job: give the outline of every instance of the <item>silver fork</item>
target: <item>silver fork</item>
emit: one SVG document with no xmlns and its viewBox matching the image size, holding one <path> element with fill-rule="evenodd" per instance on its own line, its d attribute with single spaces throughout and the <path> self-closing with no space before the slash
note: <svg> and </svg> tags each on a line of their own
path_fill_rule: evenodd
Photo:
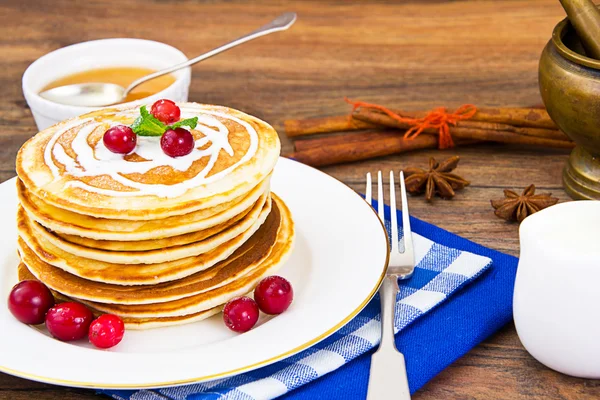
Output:
<svg viewBox="0 0 600 400">
<path fill-rule="evenodd" d="M 410 399 L 410 392 L 408 383 L 404 356 L 396 348 L 394 338 L 394 324 L 396 297 L 399 290 L 398 279 L 407 279 L 411 277 L 414 271 L 415 263 L 406 192 L 403 171 L 400 172 L 400 180 L 404 242 L 404 252 L 400 254 L 398 244 L 398 224 L 396 212 L 396 201 L 394 177 L 394 172 L 390 171 L 391 241 L 391 250 L 387 274 L 380 289 L 381 309 L 381 328 L 382 334 L 380 346 L 372 356 L 367 398 L 369 400 L 384 400 L 388 399 L 401 400 Z M 383 223 L 384 220 L 384 204 L 382 172 L 378 171 L 378 214 Z M 371 174 L 367 173 L 365 199 L 371 206 L 372 202 L 372 190 Z"/>
</svg>

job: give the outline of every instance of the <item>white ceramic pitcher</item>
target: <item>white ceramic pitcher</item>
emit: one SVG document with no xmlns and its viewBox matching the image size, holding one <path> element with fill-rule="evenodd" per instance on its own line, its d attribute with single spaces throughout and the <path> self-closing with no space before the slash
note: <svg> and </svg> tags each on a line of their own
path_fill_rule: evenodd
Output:
<svg viewBox="0 0 600 400">
<path fill-rule="evenodd" d="M 514 293 L 514 319 L 518 335 L 523 345 L 536 359 L 550 368 L 569 375 L 587 378 L 600 378 L 600 201 L 574 201 L 553 206 L 527 217 L 520 226 L 520 255 Z"/>
</svg>

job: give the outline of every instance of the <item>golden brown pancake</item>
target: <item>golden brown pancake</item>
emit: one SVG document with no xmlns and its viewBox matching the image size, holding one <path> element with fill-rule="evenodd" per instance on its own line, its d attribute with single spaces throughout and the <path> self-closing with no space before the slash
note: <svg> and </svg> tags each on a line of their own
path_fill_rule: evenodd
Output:
<svg viewBox="0 0 600 400">
<path fill-rule="evenodd" d="M 249 229 L 256 224 L 262 214 L 264 220 L 270 211 L 271 203 L 270 197 L 264 196 L 261 201 L 256 203 L 251 211 L 235 224 L 202 240 L 191 243 L 180 245 L 166 246 L 162 249 L 142 251 L 134 248 L 133 251 L 118 251 L 97 249 L 83 246 L 67 241 L 28 218 L 22 207 L 18 212 L 18 218 L 28 219 L 28 223 L 36 237 L 41 238 L 62 250 L 73 255 L 84 258 L 112 263 L 133 264 L 152 264 L 176 260 L 183 258 L 196 256 L 210 251 L 228 242 Z M 126 242 L 130 247 L 134 247 L 136 242 Z M 168 239 L 160 239 L 167 244 L 171 244 Z"/>
<path fill-rule="evenodd" d="M 141 318 L 121 317 L 125 325 L 126 329 L 139 330 L 181 325 L 201 321 L 221 312 L 224 306 L 218 306 L 213 308 L 195 313 L 181 316 L 169 317 L 155 317 Z M 92 311 L 97 313 L 98 315 L 102 313 L 92 309 Z"/>
<path fill-rule="evenodd" d="M 276 243 L 280 226 L 280 217 L 276 204 L 271 214 L 260 230 L 255 233 L 261 240 L 248 240 L 229 257 L 210 268 L 179 280 L 154 285 L 142 286 L 123 286 L 92 281 L 81 278 L 49 264 L 43 261 L 32 251 L 27 248 L 20 251 L 21 260 L 35 277 L 46 284 L 50 288 L 69 297 L 105 303 L 132 304 L 143 304 L 170 301 L 207 291 L 229 283 L 252 271 L 259 266 L 268 257 Z"/>
<path fill-rule="evenodd" d="M 126 329 L 139 330 L 179 325 L 200 321 L 210 317 L 222 311 L 222 305 L 208 310 L 182 316 L 159 318 L 141 318 L 121 317 L 125 325 Z M 36 279 L 22 262 L 18 267 L 18 277 L 19 281 Z M 57 302 L 76 301 L 55 291 L 51 290 Z M 95 316 L 98 316 L 104 313 L 89 307 Z"/>
<path fill-rule="evenodd" d="M 159 239 L 153 239 L 134 241 L 97 240 L 74 235 L 62 234 L 53 230 L 53 233 L 68 242 L 89 248 L 112 251 L 143 251 L 161 249 L 175 246 L 179 246 L 203 240 L 212 236 L 234 225 L 248 214 L 258 203 L 263 201 L 262 196 L 258 201 L 249 208 L 229 220 L 225 222 L 207 229 L 197 231 L 185 234 Z"/>
<path fill-rule="evenodd" d="M 273 209 L 269 217 L 280 221 L 274 239 L 274 245 L 270 247 L 267 256 L 256 262 L 256 255 L 254 260 L 256 264 L 249 272 L 236 277 L 225 284 L 206 291 L 179 299 L 157 303 L 130 305 L 132 304 L 112 304 L 95 301 L 83 300 L 71 294 L 67 295 L 59 289 L 69 290 L 74 287 L 84 291 L 87 286 L 89 293 L 118 294 L 119 287 L 109 285 L 101 286 L 93 282 L 85 281 L 47 265 L 33 264 L 35 268 L 41 267 L 33 275 L 30 271 L 31 266 L 23 263 L 19 266 L 19 279 L 39 279 L 49 285 L 56 297 L 62 300 L 69 300 L 78 301 L 90 307 L 95 314 L 110 313 L 118 315 L 123 318 L 127 328 L 132 329 L 144 329 L 188 323 L 204 319 L 217 313 L 222 309 L 222 305 L 234 297 L 251 292 L 254 287 L 263 277 L 273 274 L 285 261 L 291 252 L 294 241 L 294 227 L 289 210 L 279 198 L 273 196 L 274 204 Z M 241 255 L 242 248 L 235 253 L 240 256 L 229 264 L 248 263 L 247 254 Z M 62 285 L 60 289 L 50 284 L 56 282 Z M 147 290 L 147 294 L 151 295 L 153 290 Z M 136 289 L 130 293 L 135 294 Z M 160 284 L 153 287 L 159 288 Z M 73 285 L 65 285 L 65 282 Z"/>
<path fill-rule="evenodd" d="M 183 118 L 198 118 L 198 125 L 191 132 L 196 142 L 196 148 L 188 155 L 174 158 L 165 155 L 160 149 L 160 137 L 138 136 L 134 154 L 120 155 L 108 151 L 102 141 L 103 134 L 111 126 L 120 124 L 131 125 L 140 114 L 139 106 L 123 106 L 95 111 L 60 123 L 38 133 L 24 144 L 17 155 L 16 167 L 19 177 L 30 192 L 53 206 L 80 214 L 113 219 L 154 220 L 213 207 L 244 195 L 270 174 L 279 156 L 280 142 L 274 129 L 264 121 L 230 108 L 192 103 L 179 103 Z"/>
<path fill-rule="evenodd" d="M 38 133 L 24 144 L 17 155 L 18 231 L 19 279 L 38 279 L 46 284 L 57 299 L 76 301 L 87 305 L 95 314 L 110 313 L 119 315 L 129 329 L 145 329 L 199 321 L 219 312 L 231 298 L 251 292 L 261 279 L 277 270 L 288 257 L 293 247 L 295 232 L 290 213 L 283 201 L 270 192 L 270 179 L 280 151 L 279 138 L 271 126 L 259 119 L 230 108 L 192 103 L 179 103 L 183 122 L 179 125 L 193 136 L 194 145 L 190 153 L 177 157 L 168 156 L 161 148 L 161 134 L 167 127 L 148 113 L 150 106 L 126 105 L 103 109 L 64 121 Z M 103 136 L 107 130 L 118 125 L 132 126 L 136 133 L 136 147 L 128 154 L 114 153 L 105 146 Z"/>
<path fill-rule="evenodd" d="M 19 239 L 17 243 L 20 252 L 33 251 L 41 260 L 82 278 L 99 282 L 121 285 L 153 285 L 179 279 L 207 269 L 228 257 L 248 240 L 261 241 L 260 236 L 254 236 L 268 216 L 261 212 L 261 216 L 251 228 L 224 244 L 208 252 L 192 257 L 188 257 L 172 261 L 153 264 L 118 264 L 99 261 L 73 255 L 60 249 L 41 237 L 36 236 L 26 218 L 19 219 L 18 224 Z"/>
<path fill-rule="evenodd" d="M 285 261 L 289 255 L 293 246 L 294 227 L 290 217 L 289 211 L 282 201 L 273 197 L 277 206 L 274 210 L 279 210 L 281 214 L 281 227 L 278 232 L 276 243 L 268 257 L 259 267 L 228 284 L 209 291 L 172 301 L 152 304 L 129 305 L 100 303 L 80 300 L 83 303 L 102 312 L 115 314 L 121 316 L 137 318 L 181 316 L 207 310 L 225 303 L 234 297 L 246 294 L 252 290 L 261 279 L 276 272 Z"/>
<path fill-rule="evenodd" d="M 138 221 L 100 218 L 75 213 L 49 205 L 29 192 L 18 178 L 17 182 L 17 190 L 20 202 L 31 218 L 52 231 L 99 240 L 134 241 L 158 239 L 196 232 L 212 227 L 225 222 L 238 215 L 249 208 L 262 196 L 268 193 L 270 176 L 241 198 L 237 198 L 230 202 L 208 209 L 199 210 L 188 214 L 151 221 L 142 220 Z"/>
</svg>

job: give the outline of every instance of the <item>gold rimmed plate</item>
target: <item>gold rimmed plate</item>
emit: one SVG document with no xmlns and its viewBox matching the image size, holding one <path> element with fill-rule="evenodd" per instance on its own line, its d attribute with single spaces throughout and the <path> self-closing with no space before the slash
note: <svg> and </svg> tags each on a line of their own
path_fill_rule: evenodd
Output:
<svg viewBox="0 0 600 400">
<path fill-rule="evenodd" d="M 282 157 L 275 168 L 271 187 L 290 208 L 296 229 L 296 246 L 289 259 L 278 273 L 291 281 L 295 294 L 294 302 L 286 312 L 276 317 L 262 315 L 256 327 L 245 334 L 235 334 L 224 326 L 221 314 L 200 322 L 180 326 L 139 331 L 127 331 L 122 342 L 111 350 L 98 350 L 85 342 L 63 343 L 48 336 L 44 329 L 21 324 L 10 314 L 6 302 L 10 289 L 17 281 L 16 229 L 14 225 L 17 203 L 14 179 L 0 185 L 0 217 L 5 228 L 0 234 L 0 316 L 0 371 L 29 379 L 66 386 L 94 388 L 151 388 L 198 382 L 226 377 L 264 366 L 298 353 L 331 335 L 357 315 L 375 294 L 384 276 L 389 252 L 385 230 L 373 210 L 352 190 L 338 181 L 319 171 Z"/>
</svg>

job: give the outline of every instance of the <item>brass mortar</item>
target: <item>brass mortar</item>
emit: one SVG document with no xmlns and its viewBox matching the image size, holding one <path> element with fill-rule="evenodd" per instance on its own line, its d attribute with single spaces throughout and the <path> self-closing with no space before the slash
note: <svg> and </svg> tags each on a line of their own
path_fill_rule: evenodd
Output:
<svg viewBox="0 0 600 400">
<path fill-rule="evenodd" d="M 543 101 L 552 119 L 576 144 L 563 171 L 563 184 L 567 193 L 574 199 L 600 199 L 600 60 L 588 58 L 573 28 L 566 18 L 555 26 L 551 39 L 543 50 L 539 64 L 539 84 Z"/>
</svg>

